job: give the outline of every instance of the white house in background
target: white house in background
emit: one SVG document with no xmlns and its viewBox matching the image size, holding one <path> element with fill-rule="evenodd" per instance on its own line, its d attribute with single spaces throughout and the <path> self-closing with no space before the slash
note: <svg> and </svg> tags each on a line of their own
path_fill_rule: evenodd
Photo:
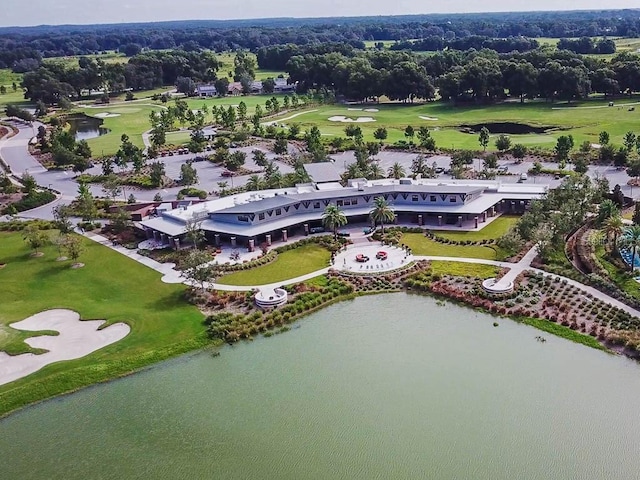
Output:
<svg viewBox="0 0 640 480">
<path fill-rule="evenodd" d="M 200 85 L 196 87 L 196 92 L 199 97 L 214 97 L 217 95 L 217 91 L 214 85 Z"/>
<path fill-rule="evenodd" d="M 278 77 L 274 79 L 275 84 L 274 85 L 274 92 L 280 93 L 291 92 L 296 90 L 296 84 L 289 84 L 287 79 Z"/>
<path fill-rule="evenodd" d="M 330 168 L 311 169 L 312 183 L 299 185 L 289 188 L 247 192 L 158 213 L 156 217 L 140 222 L 147 236 L 179 248 L 183 244 L 188 221 L 197 221 L 209 241 L 216 245 L 229 242 L 233 247 L 243 245 L 251 249 L 260 244 L 280 240 L 286 241 L 289 235 L 310 233 L 311 229 L 322 225 L 322 217 L 325 207 L 332 204 L 341 208 L 351 223 L 367 223 L 376 198 L 383 197 L 396 214 L 398 223 L 414 225 L 432 229 L 469 230 L 481 228 L 502 213 L 523 213 L 531 201 L 544 195 L 548 187 L 544 185 L 516 184 L 497 181 L 412 179 L 350 180 L 346 188 L 334 180 L 334 172 Z"/>
</svg>

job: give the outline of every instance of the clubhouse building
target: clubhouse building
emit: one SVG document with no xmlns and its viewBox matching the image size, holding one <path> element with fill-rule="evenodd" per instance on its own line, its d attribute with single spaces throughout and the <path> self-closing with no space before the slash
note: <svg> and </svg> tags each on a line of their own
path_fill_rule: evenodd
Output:
<svg viewBox="0 0 640 480">
<path fill-rule="evenodd" d="M 329 172 L 318 172 L 311 178 L 327 180 L 286 188 L 242 193 L 209 201 L 171 208 L 172 204 L 158 206 L 150 218 L 139 223 L 149 238 L 176 248 L 186 243 L 185 236 L 189 228 L 196 226 L 204 232 L 208 241 L 217 246 L 224 244 L 252 249 L 264 242 L 269 245 L 277 241 L 287 241 L 289 236 L 312 233 L 322 226 L 322 217 L 325 209 L 329 204 L 337 205 L 346 215 L 350 224 L 370 224 L 369 214 L 377 197 L 384 197 L 396 215 L 396 224 L 413 225 L 435 230 L 478 230 L 501 214 L 521 214 L 526 210 L 530 202 L 544 195 L 548 187 L 544 185 L 505 183 L 494 181 L 420 179 L 349 180 L 347 186 L 341 186 Z"/>
</svg>

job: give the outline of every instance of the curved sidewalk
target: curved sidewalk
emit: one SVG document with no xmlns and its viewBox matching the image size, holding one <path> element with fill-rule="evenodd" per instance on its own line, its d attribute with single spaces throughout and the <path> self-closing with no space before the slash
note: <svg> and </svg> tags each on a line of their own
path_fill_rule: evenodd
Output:
<svg viewBox="0 0 640 480">
<path fill-rule="evenodd" d="M 433 256 L 414 256 L 410 258 L 408 263 L 412 261 L 426 260 L 431 261 L 447 261 L 465 263 L 491 265 L 511 270 L 502 278 L 512 282 L 521 272 L 529 270 L 550 277 L 559 278 L 604 302 L 620 309 L 640 319 L 640 311 L 639 311 L 596 289 L 566 277 L 531 267 L 531 263 L 537 254 L 536 247 L 533 247 L 518 263 L 514 263 L 474 258 Z M 188 281 L 183 277 L 181 272 L 175 269 L 175 264 L 168 263 L 164 264 L 139 254 L 135 251 L 118 245 L 113 245 L 111 241 L 101 235 L 90 233 L 84 233 L 86 237 L 134 260 L 162 274 L 162 281 L 166 283 L 182 283 L 189 285 Z M 278 282 L 267 284 L 241 286 L 212 283 L 204 284 L 208 288 L 223 291 L 250 291 L 255 289 L 274 288 L 293 284 L 305 281 L 327 273 L 332 268 L 337 268 L 333 266 L 321 269 L 301 276 Z"/>
</svg>

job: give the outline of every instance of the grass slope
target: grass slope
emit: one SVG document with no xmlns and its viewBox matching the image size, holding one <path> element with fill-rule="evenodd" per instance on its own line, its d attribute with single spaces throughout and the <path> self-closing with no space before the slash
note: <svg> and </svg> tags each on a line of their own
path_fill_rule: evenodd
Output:
<svg viewBox="0 0 640 480">
<path fill-rule="evenodd" d="M 433 261 L 431 264 L 431 270 L 433 274 L 448 275 L 467 277 L 472 277 L 484 279 L 494 277 L 498 274 L 499 268 L 489 265 L 462 263 L 464 262 L 442 261 Z"/>
<path fill-rule="evenodd" d="M 444 244 L 432 240 L 419 233 L 407 233 L 402 236 L 401 243 L 405 244 L 411 248 L 414 255 L 445 256 L 451 257 L 478 258 L 492 260 L 496 260 L 498 256 L 496 249 L 486 246 L 464 246 Z"/>
<path fill-rule="evenodd" d="M 515 216 L 509 216 L 503 215 L 493 221 L 479 231 L 462 232 L 452 231 L 436 231 L 437 236 L 451 240 L 462 241 L 470 241 L 493 240 L 497 239 L 503 236 L 511 227 L 515 225 L 519 217 Z"/>
<path fill-rule="evenodd" d="M 0 262 L 8 264 L 0 272 L 0 348 L 14 354 L 29 351 L 29 347 L 21 341 L 26 335 L 9 328 L 9 324 L 44 310 L 55 308 L 66 308 L 79 312 L 82 319 L 105 319 L 109 323 L 124 321 L 131 326 L 131 333 L 124 339 L 81 359 L 53 364 L 25 378 L 0 387 L 0 415 L 27 404 L 126 374 L 134 370 L 158 361 L 202 346 L 207 343 L 201 313 L 182 299 L 183 286 L 163 284 L 158 273 L 96 243 L 84 239 L 87 249 L 80 259 L 87 266 L 75 270 L 71 269 L 68 262 L 56 262 L 57 252 L 53 247 L 44 248 L 44 257 L 32 258 L 19 233 L 1 233 L 0 238 Z"/>
<path fill-rule="evenodd" d="M 235 272 L 218 279 L 218 283 L 229 285 L 237 285 L 241 286 L 258 285 L 273 283 L 304 275 L 326 267 L 330 259 L 330 252 L 324 248 L 316 245 L 305 245 L 279 254 L 277 260 L 269 264 L 250 270 Z"/>
<path fill-rule="evenodd" d="M 374 141 L 373 132 L 379 127 L 387 127 L 389 143 L 405 139 L 404 130 L 408 124 L 414 127 L 427 126 L 439 147 L 446 148 L 480 149 L 477 134 L 461 132 L 457 127 L 464 124 L 481 124 L 493 122 L 509 122 L 524 123 L 535 126 L 550 126 L 558 129 L 542 134 L 510 135 L 512 142 L 552 149 L 559 135 L 573 134 L 577 146 L 585 140 L 598 144 L 598 134 L 604 130 L 609 132 L 612 143 L 620 145 L 626 131 L 640 131 L 640 107 L 631 112 L 627 107 L 608 107 L 608 101 L 600 100 L 568 103 L 564 102 L 553 103 L 538 101 L 525 103 L 511 102 L 494 105 L 477 105 L 457 106 L 442 102 L 436 102 L 420 105 L 383 103 L 364 107 L 378 109 L 378 113 L 353 110 L 356 106 L 329 105 L 320 107 L 317 111 L 295 119 L 305 130 L 316 124 L 324 135 L 344 136 L 344 127 L 349 124 L 328 121 L 331 116 L 345 116 L 354 119 L 358 117 L 373 117 L 375 122 L 359 123 L 366 141 Z M 640 101 L 639 97 L 615 99 L 616 104 L 634 103 Z M 494 142 L 497 135 L 493 135 L 488 149 L 495 149 Z M 432 120 L 420 119 L 426 116 Z"/>
</svg>

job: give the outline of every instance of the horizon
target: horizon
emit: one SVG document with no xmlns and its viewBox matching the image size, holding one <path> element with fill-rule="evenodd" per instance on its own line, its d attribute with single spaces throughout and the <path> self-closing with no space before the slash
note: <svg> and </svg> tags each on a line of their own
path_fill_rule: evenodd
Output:
<svg viewBox="0 0 640 480">
<path fill-rule="evenodd" d="M 322 7 L 320 13 L 316 5 L 289 5 L 294 0 L 272 0 L 271 5 L 277 3 L 276 7 L 261 15 L 265 7 L 259 0 L 245 0 L 251 5 L 255 4 L 257 8 L 242 8 L 258 13 L 254 16 L 235 14 L 236 6 L 225 9 L 217 17 L 199 18 L 191 9 L 208 2 L 204 0 L 186 0 L 180 4 L 178 11 L 174 11 L 177 6 L 170 0 L 156 0 L 151 16 L 143 1 L 132 6 L 127 0 L 97 0 L 98 5 L 90 15 L 86 15 L 79 0 L 61 0 L 54 5 L 47 0 L 33 0 L 29 5 L 29 11 L 22 12 L 20 4 L 0 18 L 0 28 L 22 28 L 119 25 L 179 22 L 237 22 L 279 20 L 301 20 L 306 19 L 315 20 L 345 18 L 421 16 L 436 15 L 492 14 L 597 11 L 640 10 L 637 4 L 631 0 L 614 0 L 604 8 L 599 0 L 580 0 L 558 7 L 557 2 L 550 0 L 541 0 L 538 4 L 540 8 L 532 10 L 528 4 L 524 9 L 509 4 L 509 0 L 489 0 L 488 5 L 481 11 L 469 9 L 465 0 L 452 0 L 447 11 L 422 6 L 420 0 L 400 0 L 401 7 L 405 7 L 400 13 L 396 7 L 391 13 L 386 3 L 379 0 L 372 0 L 370 9 L 366 11 L 353 11 L 352 6 L 344 6 L 337 0 L 328 0 L 335 8 Z M 123 8 L 128 15 L 103 14 Z M 332 15 L 323 15 L 327 10 L 336 12 Z M 105 4 L 105 8 L 100 8 L 99 4 Z M 162 4 L 168 4 L 166 8 L 161 8 Z M 47 19 L 39 22 L 38 18 Z"/>
</svg>

